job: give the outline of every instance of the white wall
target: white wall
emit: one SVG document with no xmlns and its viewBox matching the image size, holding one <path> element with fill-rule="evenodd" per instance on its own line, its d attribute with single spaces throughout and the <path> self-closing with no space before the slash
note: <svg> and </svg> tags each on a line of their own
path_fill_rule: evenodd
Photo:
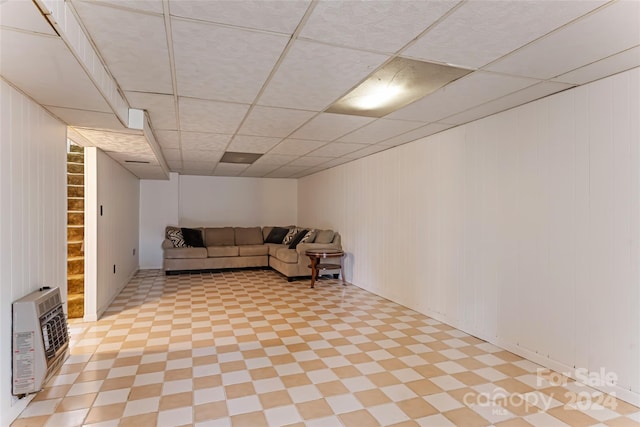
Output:
<svg viewBox="0 0 640 427">
<path fill-rule="evenodd" d="M 88 196 L 86 200 L 85 291 L 85 321 L 96 321 L 139 268 L 139 251 L 138 247 L 140 190 L 139 179 L 99 149 L 87 147 L 85 151 L 85 165 L 88 172 L 86 183 Z"/>
<path fill-rule="evenodd" d="M 603 369 L 618 376 L 617 395 L 637 405 L 640 401 L 640 192 L 639 69 L 634 70 L 560 94 L 299 180 L 299 222 L 340 230 L 347 253 L 347 280 L 552 368 L 564 371 L 574 368 Z"/>
<path fill-rule="evenodd" d="M 40 106 L 0 79 L 0 121 L 0 243 L 0 340 L 0 425 L 7 426 L 24 408 L 29 399 L 15 400 L 11 395 L 12 302 L 44 285 L 60 287 L 63 299 L 67 294 L 66 273 L 66 126 L 51 116 Z"/>
<path fill-rule="evenodd" d="M 170 181 L 141 180 L 140 242 L 141 254 L 141 268 L 162 268 L 162 253 L 161 244 L 164 238 L 164 230 L 167 225 L 175 225 L 187 227 L 218 226 L 258 226 L 295 224 L 297 219 L 297 179 L 278 179 L 196 176 L 171 174 Z"/>
</svg>

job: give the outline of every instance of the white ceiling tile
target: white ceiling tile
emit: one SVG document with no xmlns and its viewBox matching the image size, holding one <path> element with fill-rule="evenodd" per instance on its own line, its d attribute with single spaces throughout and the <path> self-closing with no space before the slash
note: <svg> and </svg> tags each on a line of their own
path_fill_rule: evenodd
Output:
<svg viewBox="0 0 640 427">
<path fill-rule="evenodd" d="M 469 68 L 479 68 L 525 44 L 532 41 L 601 5 L 605 1 L 532 1 L 476 1 L 466 2 L 443 20 L 401 54 L 413 58 L 456 65 Z"/>
<path fill-rule="evenodd" d="M 272 137 L 286 137 L 292 132 L 316 114 L 309 111 L 293 110 L 278 108 L 256 106 L 249 114 L 239 131 L 240 134 L 247 135 L 258 135 Z"/>
<path fill-rule="evenodd" d="M 633 48 L 612 56 L 580 68 L 576 70 L 560 76 L 553 80 L 557 81 L 576 84 L 585 84 L 607 76 L 631 69 L 640 66 L 640 45 Z"/>
<path fill-rule="evenodd" d="M 364 148 L 345 155 L 345 158 L 352 159 L 356 159 L 365 157 L 391 148 L 390 146 L 384 146 L 380 144 L 371 145 Z"/>
<path fill-rule="evenodd" d="M 127 166 L 127 160 L 132 161 L 145 162 L 149 162 L 149 165 L 160 165 L 156 158 L 153 152 L 134 153 L 109 152 L 110 156 L 124 165 Z M 143 165 L 134 163 L 130 165 Z"/>
<path fill-rule="evenodd" d="M 169 63 L 169 56 L 165 31 L 164 21 L 162 17 L 102 6 L 98 3 L 78 2 L 74 4 L 82 22 L 87 28 L 100 53 L 106 61 L 110 70 L 123 90 L 162 93 L 168 94 L 173 93 L 173 88 Z"/>
<path fill-rule="evenodd" d="M 328 142 L 320 141 L 303 140 L 295 139 L 285 139 L 269 151 L 269 154 L 282 154 L 303 155 L 324 145 Z"/>
<path fill-rule="evenodd" d="M 253 165 L 283 165 L 290 162 L 295 159 L 299 157 L 298 155 L 276 154 L 270 154 L 268 153 L 259 158 Z"/>
<path fill-rule="evenodd" d="M 183 161 L 188 162 L 196 161 L 213 163 L 218 162 L 224 153 L 223 151 L 199 150 L 186 150 L 182 149 L 182 157 Z"/>
<path fill-rule="evenodd" d="M 329 168 L 337 166 L 353 161 L 354 159 L 346 157 L 341 157 L 332 160 L 321 166 L 327 166 L 327 168 Z"/>
<path fill-rule="evenodd" d="M 226 151 L 252 153 L 265 153 L 281 141 L 281 138 L 277 137 L 265 137 L 255 136 L 237 135 L 233 140 Z"/>
<path fill-rule="evenodd" d="M 55 36 L 56 34 L 51 26 L 33 2 L 21 0 L 11 0 L 0 3 L 0 24 L 5 27 L 10 27 L 32 32 L 36 32 Z"/>
<path fill-rule="evenodd" d="M 183 169 L 185 170 L 202 172 L 206 173 L 207 172 L 212 172 L 215 166 L 216 162 L 206 161 L 183 161 Z"/>
<path fill-rule="evenodd" d="M 0 33 L 0 60 L 2 76 L 34 99 L 42 105 L 111 113 L 113 112 L 97 89 L 60 38 L 17 31 L 1 28 Z M 47 71 L 43 77 L 43 70 Z"/>
<path fill-rule="evenodd" d="M 163 149 L 180 149 L 180 143 L 177 131 L 159 130 L 161 131 L 155 131 L 154 134 L 157 141 Z"/>
<path fill-rule="evenodd" d="M 510 94 L 498 99 L 449 117 L 442 119 L 442 122 L 454 125 L 458 125 L 482 118 L 532 101 L 569 88 L 574 86 L 570 84 L 549 82 L 545 82 L 531 86 L 517 92 Z"/>
<path fill-rule="evenodd" d="M 221 134 L 197 132 L 192 132 L 180 131 L 182 147 L 183 150 L 204 150 L 225 151 L 232 137 L 230 134 Z"/>
<path fill-rule="evenodd" d="M 118 7 L 123 7 L 149 13 L 156 13 L 163 14 L 163 9 L 162 0 L 100 0 L 100 2 L 112 5 Z M 74 5 L 78 0 L 73 0 Z M 96 0 L 90 0 L 91 3 Z M 86 2 L 87 0 L 81 0 Z"/>
<path fill-rule="evenodd" d="M 118 132 L 113 132 L 101 130 L 76 128 L 76 131 L 89 140 L 97 147 L 104 151 L 113 151 L 123 153 L 153 153 L 146 139 L 143 135 Z"/>
<path fill-rule="evenodd" d="M 422 127 L 398 136 L 393 138 L 388 139 L 381 142 L 378 145 L 388 148 L 406 143 L 417 140 L 453 127 L 453 125 L 440 123 L 432 123 Z"/>
<path fill-rule="evenodd" d="M 620 1 L 613 2 L 594 13 L 567 26 L 544 38 L 530 44 L 487 67 L 489 70 L 544 79 L 549 79 L 576 69 L 609 56 L 631 48 L 640 44 L 640 26 L 638 22 L 640 15 L 640 1 Z"/>
<path fill-rule="evenodd" d="M 218 163 L 214 170 L 213 175 L 222 176 L 236 176 L 240 175 L 243 171 L 247 169 L 248 165 L 247 164 L 227 163 Z"/>
<path fill-rule="evenodd" d="M 45 108 L 62 120 L 62 121 L 71 126 L 107 129 L 124 129 L 124 127 L 115 114 L 111 113 L 99 112 L 80 109 L 75 109 L 49 106 L 45 106 Z"/>
<path fill-rule="evenodd" d="M 367 147 L 363 144 L 349 143 L 333 142 L 335 143 L 330 143 L 308 154 L 312 156 L 327 157 L 340 157 L 355 151 Z"/>
<path fill-rule="evenodd" d="M 420 100 L 386 116 L 387 118 L 433 122 L 461 111 L 465 110 L 537 83 L 537 80 L 495 74 L 483 72 L 474 72 L 442 88 Z"/>
<path fill-rule="evenodd" d="M 427 2 L 423 1 L 364 1 L 342 0 L 340 1 L 322 1 L 318 3 L 302 31 L 300 37 L 356 48 L 393 53 L 408 43 L 455 5 L 456 1 Z"/>
<path fill-rule="evenodd" d="M 298 40 L 293 45 L 260 99 L 259 104 L 317 111 L 323 110 L 331 103 L 337 99 L 367 76 L 389 58 L 387 56 L 378 54 L 325 45 L 311 42 Z"/>
<path fill-rule="evenodd" d="M 344 136 L 337 141 L 342 142 L 349 142 L 367 144 L 374 144 L 389 138 L 394 137 L 422 126 L 424 126 L 425 122 L 404 121 L 400 120 L 378 119 L 373 122 L 355 131 Z"/>
<path fill-rule="evenodd" d="M 165 158 L 165 160 L 169 161 L 174 160 L 181 160 L 181 151 L 177 149 L 162 149 L 162 152 Z"/>
<path fill-rule="evenodd" d="M 303 156 L 289 163 L 289 165 L 294 166 L 314 167 L 327 162 L 333 159 L 333 157 L 327 157 L 307 156 Z"/>
<path fill-rule="evenodd" d="M 137 177 L 141 179 L 168 179 L 167 175 L 162 168 L 158 165 L 134 164 L 123 164 L 121 163 L 124 167 Z"/>
<path fill-rule="evenodd" d="M 149 113 L 150 119 L 153 129 L 164 130 L 173 130 L 177 129 L 176 113 L 175 108 L 175 103 L 173 95 L 166 95 L 141 92 L 124 92 L 131 108 L 135 108 L 145 110 Z"/>
<path fill-rule="evenodd" d="M 259 0 L 227 1 L 196 1 L 170 0 L 169 4 L 171 15 L 205 21 L 230 25 L 247 28 L 252 28 L 277 32 L 292 35 L 308 7 L 310 0 L 291 1 L 284 3 Z"/>
<path fill-rule="evenodd" d="M 261 177 L 276 169 L 281 166 L 277 165 L 261 164 L 254 164 L 251 165 L 241 173 L 241 176 L 250 177 Z"/>
<path fill-rule="evenodd" d="M 290 38 L 284 36 L 218 26 L 202 23 L 173 19 L 172 27 L 178 91 L 178 95 L 243 103 L 252 103 L 269 75 Z"/>
<path fill-rule="evenodd" d="M 171 170 L 182 169 L 182 161 L 180 160 L 167 160 L 167 163 Z"/>
<path fill-rule="evenodd" d="M 248 105 L 203 100 L 181 97 L 179 100 L 180 121 L 182 130 L 200 132 L 207 132 L 223 134 L 233 134 L 236 130 L 244 117 L 249 107 Z"/>
<path fill-rule="evenodd" d="M 292 134 L 290 138 L 301 139 L 307 139 L 319 141 L 332 141 L 342 136 L 347 133 L 359 128 L 375 120 L 374 118 L 330 113 L 321 113 Z"/>
<path fill-rule="evenodd" d="M 266 177 L 273 178 L 287 178 L 291 177 L 296 174 L 308 169 L 307 167 L 299 166 L 290 166 L 286 165 L 288 166 L 283 166 L 266 175 Z"/>
</svg>

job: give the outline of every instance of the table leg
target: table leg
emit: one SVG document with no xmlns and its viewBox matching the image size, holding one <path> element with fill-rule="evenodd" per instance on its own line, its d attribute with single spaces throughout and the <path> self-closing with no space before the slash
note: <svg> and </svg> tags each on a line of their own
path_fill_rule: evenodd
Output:
<svg viewBox="0 0 640 427">
<path fill-rule="evenodd" d="M 314 288 L 315 282 L 317 275 L 317 266 L 318 258 L 314 256 L 309 258 L 311 258 L 311 267 L 312 273 L 311 280 L 311 284 L 310 288 Z"/>
</svg>

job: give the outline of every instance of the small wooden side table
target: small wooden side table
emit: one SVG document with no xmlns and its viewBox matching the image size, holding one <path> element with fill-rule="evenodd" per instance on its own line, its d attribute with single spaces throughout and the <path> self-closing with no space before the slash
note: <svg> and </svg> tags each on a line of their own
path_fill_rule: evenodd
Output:
<svg viewBox="0 0 640 427">
<path fill-rule="evenodd" d="M 310 258 L 310 267 L 312 271 L 311 284 L 310 288 L 314 288 L 315 282 L 318 276 L 319 271 L 324 270 L 340 270 L 340 274 L 342 278 L 343 285 L 345 285 L 344 274 L 342 268 L 342 258 L 344 255 L 344 251 L 335 249 L 317 249 L 313 250 L 308 250 L 304 253 Z M 330 262 L 329 258 L 337 258 L 337 260 Z"/>
</svg>

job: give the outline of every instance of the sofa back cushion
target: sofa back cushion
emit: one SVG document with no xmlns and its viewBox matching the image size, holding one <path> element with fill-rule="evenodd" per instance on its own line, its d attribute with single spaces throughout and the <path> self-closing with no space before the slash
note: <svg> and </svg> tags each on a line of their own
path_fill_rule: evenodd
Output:
<svg viewBox="0 0 640 427">
<path fill-rule="evenodd" d="M 235 227 L 235 244 L 239 246 L 246 245 L 258 245 L 263 244 L 263 238 L 262 231 L 260 227 L 249 227 L 245 228 L 241 227 Z"/>
<path fill-rule="evenodd" d="M 235 245 L 235 235 L 233 227 L 217 227 L 215 228 L 205 228 L 205 244 L 208 248 L 208 246 L 231 246 Z"/>
<path fill-rule="evenodd" d="M 318 230 L 315 237 L 314 242 L 315 243 L 332 243 L 334 238 L 334 234 L 335 234 L 333 230 Z"/>
</svg>

